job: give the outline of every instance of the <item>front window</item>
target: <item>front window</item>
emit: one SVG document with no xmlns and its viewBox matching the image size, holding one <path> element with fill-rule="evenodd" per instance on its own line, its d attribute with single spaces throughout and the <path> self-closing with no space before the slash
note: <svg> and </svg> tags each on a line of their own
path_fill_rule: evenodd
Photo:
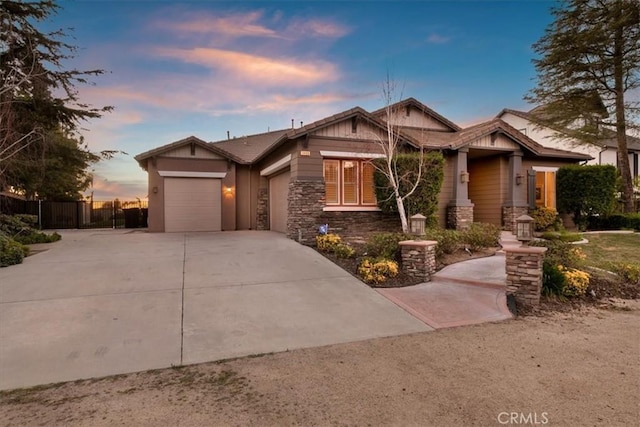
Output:
<svg viewBox="0 0 640 427">
<path fill-rule="evenodd" d="M 332 160 L 326 159 L 323 164 L 323 173 L 325 182 L 326 204 L 336 206 L 376 206 L 375 194 L 373 177 L 374 167 L 368 160 Z"/>
<path fill-rule="evenodd" d="M 556 208 L 556 182 L 555 177 L 556 173 L 552 171 L 536 171 L 535 192 L 535 198 L 536 206 L 539 207 Z"/>
</svg>

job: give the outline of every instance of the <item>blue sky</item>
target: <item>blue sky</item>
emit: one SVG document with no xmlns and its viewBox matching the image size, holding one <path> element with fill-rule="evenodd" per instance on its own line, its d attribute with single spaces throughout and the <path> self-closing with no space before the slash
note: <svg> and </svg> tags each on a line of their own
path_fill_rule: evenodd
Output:
<svg viewBox="0 0 640 427">
<path fill-rule="evenodd" d="M 225 139 L 227 131 L 237 136 L 290 127 L 291 121 L 308 123 L 359 105 L 370 111 L 382 107 L 381 87 L 388 71 L 401 90 L 403 97 L 414 97 L 463 127 L 494 117 L 502 108 L 529 109 L 522 97 L 534 84 L 533 52 L 530 46 L 541 37 L 552 18 L 550 11 L 553 1 L 315 1 L 257 2 L 235 1 L 84 1 L 60 1 L 61 9 L 43 28 L 73 28 L 74 44 L 81 48 L 70 66 L 86 69 L 102 68 L 108 72 L 94 80 L 95 85 L 78 87 L 81 100 L 96 106 L 111 105 L 116 109 L 102 118 L 83 124 L 85 138 L 92 150 L 113 149 L 128 153 L 95 166 L 94 199 L 147 197 L 147 177 L 132 156 L 191 135 L 210 141 Z"/>
</svg>

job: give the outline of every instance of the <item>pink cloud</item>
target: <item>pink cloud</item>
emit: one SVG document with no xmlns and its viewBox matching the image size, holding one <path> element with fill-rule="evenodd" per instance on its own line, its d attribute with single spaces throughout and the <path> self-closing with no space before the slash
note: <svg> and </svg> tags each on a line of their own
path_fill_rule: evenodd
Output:
<svg viewBox="0 0 640 427">
<path fill-rule="evenodd" d="M 339 76 L 336 67 L 331 63 L 319 60 L 311 61 L 305 61 L 294 59 L 277 59 L 234 51 L 209 48 L 178 49 L 173 48 L 159 48 L 154 51 L 159 55 L 178 59 L 185 62 L 197 64 L 225 72 L 227 79 L 241 80 L 262 85 L 297 87 L 313 85 L 336 80 Z"/>
<path fill-rule="evenodd" d="M 99 175 L 95 175 L 92 187 L 85 191 L 85 196 L 90 196 L 93 192 L 93 199 L 96 201 L 102 201 L 113 200 L 117 198 L 122 201 L 129 200 L 134 200 L 137 198 L 144 200 L 147 198 L 147 184 L 143 181 L 139 182 L 127 181 L 122 181 L 118 182 L 109 180 Z"/>
<path fill-rule="evenodd" d="M 349 33 L 350 29 L 344 25 L 327 20 L 315 19 L 308 20 L 299 18 L 295 18 L 281 30 L 271 28 L 267 25 L 260 22 L 266 20 L 263 11 L 254 11 L 246 13 L 237 13 L 224 16 L 212 15 L 207 13 L 189 14 L 185 16 L 183 20 L 159 21 L 154 24 L 155 27 L 171 30 L 180 34 L 203 34 L 216 35 L 234 38 L 247 37 L 272 38 L 284 38 L 293 39 L 305 37 L 339 38 Z M 271 23 L 280 23 L 283 19 L 281 13 L 276 12 L 270 19 Z"/>
<path fill-rule="evenodd" d="M 350 32 L 349 28 L 339 23 L 323 20 L 316 20 L 318 19 L 306 21 L 302 20 L 298 20 L 294 22 L 288 27 L 287 32 L 293 34 L 304 37 L 304 36 L 330 38 L 340 38 L 346 35 Z"/>
<path fill-rule="evenodd" d="M 279 37 L 275 31 L 257 23 L 262 16 L 262 12 L 256 11 L 244 14 L 232 14 L 227 16 L 221 17 L 202 14 L 187 17 L 187 19 L 181 22 L 168 21 L 158 22 L 156 25 L 183 33 L 218 34 L 234 37 Z"/>
</svg>

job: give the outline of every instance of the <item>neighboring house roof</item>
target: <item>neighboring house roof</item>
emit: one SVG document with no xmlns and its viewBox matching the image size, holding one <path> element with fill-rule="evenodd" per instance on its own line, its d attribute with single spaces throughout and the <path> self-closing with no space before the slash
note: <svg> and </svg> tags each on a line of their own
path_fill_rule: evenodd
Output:
<svg viewBox="0 0 640 427">
<path fill-rule="evenodd" d="M 400 110 L 408 106 L 412 106 L 424 113 L 431 116 L 441 122 L 455 131 L 461 130 L 462 128 L 453 122 L 438 113 L 425 105 L 414 98 L 407 98 L 407 99 L 400 101 L 389 106 L 393 110 Z M 371 113 L 371 115 L 377 117 L 386 116 L 387 110 L 386 106 Z"/>
<path fill-rule="evenodd" d="M 174 149 L 178 148 L 187 144 L 194 144 L 224 157 L 225 153 L 212 146 L 206 142 L 194 136 L 190 136 L 183 139 L 170 143 L 136 155 L 134 158 L 139 163 L 142 168 L 146 170 L 147 163 L 148 159 Z"/>
<path fill-rule="evenodd" d="M 541 107 L 536 107 L 527 112 L 511 109 L 504 109 L 495 117 L 500 118 L 507 114 L 511 114 L 529 121 L 536 124 L 536 114 L 541 114 L 543 111 Z M 602 145 L 603 147 L 617 149 L 618 145 L 615 133 L 614 131 L 607 131 L 612 135 L 606 139 L 601 140 L 599 145 Z M 627 134 L 627 146 L 629 151 L 636 151 L 640 152 L 640 139 Z M 558 132 L 562 132 L 563 130 L 544 125 L 547 127 Z"/>
<path fill-rule="evenodd" d="M 254 162 L 266 152 L 270 151 L 273 145 L 279 141 L 291 129 L 284 129 L 260 134 L 244 136 L 210 143 L 209 145 L 214 147 L 224 152 L 226 156 L 239 163 L 244 164 L 249 164 Z"/>
</svg>

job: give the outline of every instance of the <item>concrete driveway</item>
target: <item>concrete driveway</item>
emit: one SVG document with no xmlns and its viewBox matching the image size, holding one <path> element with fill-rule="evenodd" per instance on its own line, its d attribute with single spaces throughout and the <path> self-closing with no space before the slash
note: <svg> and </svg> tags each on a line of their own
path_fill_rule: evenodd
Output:
<svg viewBox="0 0 640 427">
<path fill-rule="evenodd" d="M 0 389 L 7 389 L 237 357 L 425 331 L 432 329 L 312 250 L 272 232 L 241 232 L 182 234 L 157 234 L 116 230 L 63 231 L 63 240 L 49 246 L 47 251 L 31 256 L 21 265 L 0 269 Z"/>
</svg>

